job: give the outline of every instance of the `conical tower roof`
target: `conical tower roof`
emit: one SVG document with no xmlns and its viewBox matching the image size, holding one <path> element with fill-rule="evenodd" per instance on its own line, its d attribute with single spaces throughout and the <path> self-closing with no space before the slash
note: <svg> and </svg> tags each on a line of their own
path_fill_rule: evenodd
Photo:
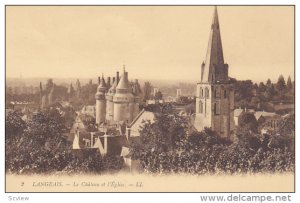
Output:
<svg viewBox="0 0 300 203">
<path fill-rule="evenodd" d="M 220 79 L 220 74 L 224 73 L 224 62 L 223 52 L 221 38 L 219 21 L 217 8 L 215 5 L 211 28 L 209 40 L 206 57 L 205 64 L 201 65 L 203 66 L 201 73 L 201 82 L 213 82 Z"/>
<path fill-rule="evenodd" d="M 123 70 L 123 75 L 122 75 L 120 80 L 116 88 L 118 90 L 122 90 L 126 89 L 126 90 L 131 88 L 130 83 L 128 80 L 128 72 L 125 71 L 125 66 Z"/>
<path fill-rule="evenodd" d="M 103 75 L 102 73 L 102 75 L 99 86 L 97 88 L 97 92 L 105 92 L 106 90 L 106 86 L 105 81 Z"/>
<path fill-rule="evenodd" d="M 116 79 L 108 91 L 108 94 L 114 94 L 116 92 L 116 88 L 118 83 L 117 84 L 117 80 Z"/>
</svg>

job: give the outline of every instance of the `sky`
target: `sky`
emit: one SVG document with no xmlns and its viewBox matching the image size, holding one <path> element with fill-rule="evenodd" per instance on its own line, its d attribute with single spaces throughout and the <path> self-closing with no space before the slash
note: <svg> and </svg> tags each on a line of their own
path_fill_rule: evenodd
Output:
<svg viewBox="0 0 300 203">
<path fill-rule="evenodd" d="M 124 63 L 130 79 L 185 80 L 200 80 L 200 71 L 201 63 L 205 59 L 214 6 L 54 6 L 6 6 L 6 77 L 21 77 L 25 78 L 40 77 L 65 78 L 94 78 L 104 73 L 104 76 L 113 76 L 117 70 L 122 71 Z M 218 10 L 225 63 L 229 63 L 229 76 L 242 80 L 250 79 L 256 82 L 265 81 L 269 78 L 276 83 L 279 75 L 294 77 L 294 7 L 290 6 L 219 6 Z"/>
</svg>

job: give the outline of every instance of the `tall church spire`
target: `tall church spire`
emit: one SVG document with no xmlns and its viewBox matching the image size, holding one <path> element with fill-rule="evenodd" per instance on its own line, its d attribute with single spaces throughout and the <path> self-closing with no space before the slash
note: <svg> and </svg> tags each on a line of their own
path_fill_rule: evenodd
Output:
<svg viewBox="0 0 300 203">
<path fill-rule="evenodd" d="M 211 28 L 209 40 L 206 57 L 205 64 L 202 65 L 201 76 L 201 82 L 207 82 L 212 83 L 219 82 L 223 82 L 227 81 L 228 75 L 228 68 L 227 64 L 224 64 L 224 62 L 222 46 L 220 30 L 217 7 L 215 5 Z"/>
</svg>

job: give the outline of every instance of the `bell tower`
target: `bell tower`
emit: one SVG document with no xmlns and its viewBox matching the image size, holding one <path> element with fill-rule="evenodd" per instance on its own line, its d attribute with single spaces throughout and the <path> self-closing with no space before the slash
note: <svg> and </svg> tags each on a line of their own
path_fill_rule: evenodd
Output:
<svg viewBox="0 0 300 203">
<path fill-rule="evenodd" d="M 234 104 L 234 93 L 229 83 L 228 72 L 228 64 L 224 63 L 223 51 L 222 46 L 220 30 L 217 7 L 215 7 L 214 12 L 210 33 L 206 57 L 205 62 L 202 63 L 201 68 L 201 73 L 200 82 L 197 83 L 196 102 L 196 112 L 194 126 L 198 131 L 202 131 L 206 127 L 210 128 L 215 131 L 221 136 L 229 139 L 234 126 L 233 116 Z"/>
</svg>

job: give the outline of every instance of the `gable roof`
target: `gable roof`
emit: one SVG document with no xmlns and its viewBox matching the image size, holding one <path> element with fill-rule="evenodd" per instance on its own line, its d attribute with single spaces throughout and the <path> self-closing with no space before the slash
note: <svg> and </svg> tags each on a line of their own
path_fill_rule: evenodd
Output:
<svg viewBox="0 0 300 203">
<path fill-rule="evenodd" d="M 243 109 L 235 109 L 234 112 L 234 117 L 237 117 L 241 115 L 244 111 Z"/>
<path fill-rule="evenodd" d="M 260 117 L 272 117 L 278 115 L 276 113 L 272 112 L 258 111 L 254 113 L 254 115 L 257 121 Z"/>
</svg>

